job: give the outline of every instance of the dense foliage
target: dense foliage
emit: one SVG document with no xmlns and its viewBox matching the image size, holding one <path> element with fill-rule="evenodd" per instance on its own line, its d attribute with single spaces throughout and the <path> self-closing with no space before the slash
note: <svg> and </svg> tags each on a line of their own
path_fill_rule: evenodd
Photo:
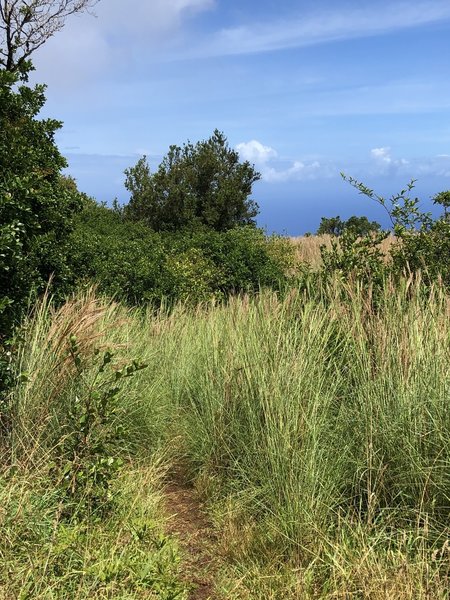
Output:
<svg viewBox="0 0 450 600">
<path fill-rule="evenodd" d="M 240 162 L 238 153 L 229 147 L 226 137 L 216 129 L 210 139 L 194 144 L 188 142 L 181 147 L 173 145 L 155 173 L 151 174 L 145 157 L 141 158 L 135 166 L 126 170 L 126 186 L 131 194 L 131 199 L 125 210 L 125 216 L 133 220 L 142 220 L 154 230 L 177 230 L 187 227 L 203 225 L 218 231 L 224 231 L 238 225 L 254 224 L 254 219 L 258 212 L 258 205 L 250 198 L 252 186 L 261 176 L 248 161 Z"/>
<path fill-rule="evenodd" d="M 36 117 L 45 102 L 43 86 L 31 88 L 22 83 L 18 85 L 17 77 L 0 70 L 0 290 L 0 331 L 4 336 L 19 319 L 26 305 L 31 289 L 43 289 L 51 275 L 58 288 L 63 289 L 69 274 L 67 263 L 67 238 L 72 226 L 72 217 L 79 208 L 79 197 L 75 186 L 61 176 L 61 171 L 67 164 L 54 143 L 54 132 L 60 127 L 60 123 L 51 119 L 40 120 Z"/>
<path fill-rule="evenodd" d="M 345 231 L 349 231 L 358 236 L 365 236 L 370 234 L 379 232 L 381 229 L 381 225 L 375 221 L 369 221 L 366 216 L 351 216 L 347 221 L 343 221 L 339 216 L 334 217 L 322 217 L 319 227 L 317 231 L 317 235 L 322 235 L 326 234 L 334 236 L 341 236 Z"/>
<path fill-rule="evenodd" d="M 94 281 L 102 292 L 118 297 L 132 304 L 148 302 L 159 304 L 164 297 L 166 301 L 186 300 L 193 304 L 214 298 L 222 299 L 232 292 L 255 291 L 264 286 L 279 288 L 286 280 L 286 273 L 293 260 L 293 250 L 288 240 L 275 237 L 267 238 L 261 230 L 251 227 L 241 227 L 219 232 L 206 228 L 177 232 L 152 232 L 144 223 L 125 221 L 120 213 L 100 205 L 89 199 L 85 199 L 85 207 L 77 219 L 77 227 L 71 237 L 73 284 L 77 285 Z"/>
<path fill-rule="evenodd" d="M 32 289 L 41 290 L 52 276 L 56 286 L 62 291 L 69 276 L 67 261 L 68 246 L 67 239 L 72 226 L 72 217 L 79 208 L 79 196 L 75 186 L 61 176 L 61 171 L 67 164 L 54 143 L 54 132 L 60 127 L 60 123 L 51 119 L 39 120 L 37 116 L 45 101 L 43 86 L 29 87 L 23 83 L 19 83 L 17 77 L 5 71 L 0 71 L 0 295 L 0 332 L 4 337 L 21 317 Z"/>
</svg>

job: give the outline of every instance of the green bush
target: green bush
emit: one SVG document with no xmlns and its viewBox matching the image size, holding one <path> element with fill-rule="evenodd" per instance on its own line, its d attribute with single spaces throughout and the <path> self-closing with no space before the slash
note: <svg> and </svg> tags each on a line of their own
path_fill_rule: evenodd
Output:
<svg viewBox="0 0 450 600">
<path fill-rule="evenodd" d="M 345 229 L 338 239 L 332 239 L 330 248 L 324 245 L 321 246 L 321 254 L 323 265 L 321 273 L 321 278 L 326 280 L 334 277 L 338 274 L 345 279 L 353 277 L 368 285 L 381 284 L 388 272 L 388 268 L 385 263 L 383 254 L 380 249 L 380 243 L 388 236 L 388 232 L 382 232 L 361 237 L 351 229 Z"/>
<path fill-rule="evenodd" d="M 341 220 L 340 216 L 327 218 L 322 216 L 319 227 L 317 231 L 317 235 L 322 235 L 326 234 L 334 236 L 340 236 L 345 230 L 350 230 L 355 234 L 359 236 L 366 236 L 372 233 L 378 233 L 381 229 L 380 224 L 375 221 L 370 222 L 366 216 L 352 216 L 346 221 Z"/>
<path fill-rule="evenodd" d="M 239 227 L 223 232 L 219 232 L 205 228 L 175 232 L 155 233 L 143 224 L 123 220 L 120 213 L 86 199 L 84 209 L 77 219 L 77 227 L 71 238 L 72 256 L 73 286 L 95 281 L 101 292 L 121 298 L 132 304 L 153 303 L 158 306 L 163 298 L 172 303 L 178 300 L 183 300 L 193 304 L 215 298 L 222 299 L 233 293 L 256 291 L 261 287 L 279 289 L 286 280 L 286 274 L 293 261 L 293 248 L 287 241 L 277 237 L 268 238 L 262 231 L 252 227 Z"/>
<path fill-rule="evenodd" d="M 234 293 L 246 291 L 256 291 L 261 287 L 278 288 L 282 282 L 286 280 L 286 273 L 292 261 L 293 251 L 292 247 L 281 239 L 275 237 L 269 238 L 260 230 L 252 227 L 232 228 L 225 232 L 216 232 L 205 229 L 192 232 L 188 231 L 170 235 L 165 238 L 168 242 L 172 252 L 185 252 L 189 249 L 195 248 L 201 251 L 202 255 L 213 264 L 217 274 L 215 282 L 217 292 L 225 296 Z"/>
<path fill-rule="evenodd" d="M 121 456 L 128 432 L 124 426 L 125 418 L 117 400 L 124 379 L 131 377 L 146 365 L 134 361 L 120 368 L 112 366 L 113 353 L 107 350 L 102 353 L 96 349 L 92 358 L 87 360 L 83 355 L 77 342 L 76 336 L 72 335 L 69 341 L 70 355 L 75 367 L 74 390 L 67 399 L 66 414 L 61 423 L 61 432 L 60 441 L 55 447 L 56 455 L 51 471 L 66 507 L 64 514 L 71 515 L 74 510 L 81 511 L 106 513 L 114 496 L 111 491 L 113 481 L 123 463 Z M 113 371 L 106 376 L 108 368 Z"/>
<path fill-rule="evenodd" d="M 123 222 L 118 213 L 94 202 L 90 198 L 85 198 L 83 212 L 78 216 L 76 229 L 71 236 L 71 244 L 72 248 L 71 265 L 73 275 L 72 286 L 78 286 L 84 284 L 89 285 L 94 281 L 102 293 L 124 299 L 133 304 L 139 304 L 153 299 L 154 294 L 161 295 L 160 284 L 161 272 L 165 259 L 165 252 L 160 235 L 151 232 L 141 223 Z"/>
</svg>

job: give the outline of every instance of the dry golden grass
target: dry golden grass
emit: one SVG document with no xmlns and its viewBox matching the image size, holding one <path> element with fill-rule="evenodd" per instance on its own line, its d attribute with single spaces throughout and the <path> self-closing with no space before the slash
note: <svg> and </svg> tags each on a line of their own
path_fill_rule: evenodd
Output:
<svg viewBox="0 0 450 600">
<path fill-rule="evenodd" d="M 47 389 L 47 395 L 49 399 L 57 395 L 67 380 L 73 372 L 74 364 L 70 351 L 70 345 L 71 339 L 75 339 L 81 357 L 90 357 L 93 353 L 95 348 L 102 348 L 107 330 L 116 329 L 124 324 L 123 311 L 118 311 L 116 303 L 109 301 L 102 301 L 96 294 L 95 288 L 90 288 L 81 295 L 68 300 L 62 307 L 54 308 L 51 304 L 51 299 L 46 295 L 38 304 L 32 316 L 30 326 L 36 334 L 24 352 L 29 363 L 25 370 L 31 374 L 30 387 L 34 387 L 37 374 Z M 34 357 L 39 357 L 39 365 L 32 363 Z M 41 327 L 36 327 L 34 323 L 39 323 Z M 41 376 L 44 369 L 45 376 Z"/>
<path fill-rule="evenodd" d="M 311 266 L 312 269 L 319 269 L 322 263 L 320 249 L 322 245 L 330 249 L 332 237 L 329 235 L 307 236 L 291 237 L 290 240 L 295 245 L 296 251 L 296 259 Z M 390 249 L 395 241 L 395 237 L 390 235 L 381 243 L 380 248 L 384 255 L 388 257 Z"/>
</svg>

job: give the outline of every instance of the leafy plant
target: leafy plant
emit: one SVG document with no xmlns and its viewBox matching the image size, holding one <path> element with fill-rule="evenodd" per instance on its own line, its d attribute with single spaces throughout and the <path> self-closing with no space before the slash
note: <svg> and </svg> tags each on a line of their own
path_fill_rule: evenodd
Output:
<svg viewBox="0 0 450 600">
<path fill-rule="evenodd" d="M 450 284 L 450 223 L 448 218 L 449 192 L 442 192 L 435 195 L 433 199 L 435 204 L 441 204 L 444 208 L 444 214 L 437 218 L 433 218 L 430 212 L 424 211 L 420 208 L 420 202 L 418 198 L 410 195 L 415 186 L 415 180 L 411 180 L 403 190 L 387 199 L 377 194 L 365 185 L 351 177 L 347 177 L 342 174 L 343 178 L 359 191 L 382 206 L 390 219 L 397 242 L 391 250 L 393 272 L 397 275 L 414 272 L 421 270 L 426 281 L 430 283 L 441 277 L 446 284 Z"/>
<path fill-rule="evenodd" d="M 347 221 L 343 221 L 339 216 L 327 218 L 322 216 L 319 227 L 317 231 L 317 235 L 322 235 L 326 234 L 336 236 L 340 236 L 344 231 L 349 229 L 358 236 L 366 236 L 372 233 L 378 233 L 381 229 L 380 224 L 375 221 L 370 222 L 366 216 L 362 216 L 358 217 L 353 215 Z"/>
<path fill-rule="evenodd" d="M 292 266 L 294 249 L 288 240 L 276 236 L 270 237 L 255 227 L 237 227 L 221 232 L 204 227 L 176 232 L 153 232 L 141 222 L 124 221 L 118 212 L 85 198 L 84 209 L 77 218 L 77 226 L 71 237 L 72 252 L 71 269 L 74 274 L 74 286 L 94 281 L 101 292 L 123 299 L 132 304 L 152 303 L 159 306 L 163 297 L 171 303 L 187 299 L 193 304 L 213 298 L 225 298 L 232 293 L 253 290 L 259 290 L 260 286 L 278 289 L 286 279 L 286 274 Z"/>
<path fill-rule="evenodd" d="M 321 244 L 321 255 L 323 264 L 322 271 L 322 277 L 329 278 L 338 273 L 345 278 L 354 277 L 368 284 L 375 284 L 381 282 L 386 272 L 386 267 L 383 254 L 380 248 L 380 244 L 390 234 L 386 231 L 360 237 L 353 229 L 345 229 L 339 239 L 331 239 L 331 248 Z"/>
<path fill-rule="evenodd" d="M 78 509 L 82 506 L 91 510 L 105 509 L 112 499 L 111 484 L 113 478 L 122 464 L 120 453 L 124 445 L 127 433 L 124 428 L 122 411 L 118 407 L 117 399 L 123 380 L 132 376 L 138 371 L 145 368 L 145 364 L 134 361 L 118 369 L 114 369 L 111 375 L 105 377 L 105 373 L 112 365 L 113 354 L 108 350 L 101 352 L 96 350 L 94 356 L 97 363 L 93 376 L 89 379 L 85 378 L 86 365 L 75 336 L 70 337 L 70 353 L 76 369 L 77 392 L 70 397 L 68 415 L 62 431 L 61 441 L 57 448 L 57 457 L 52 469 L 58 485 L 67 501 Z"/>
</svg>

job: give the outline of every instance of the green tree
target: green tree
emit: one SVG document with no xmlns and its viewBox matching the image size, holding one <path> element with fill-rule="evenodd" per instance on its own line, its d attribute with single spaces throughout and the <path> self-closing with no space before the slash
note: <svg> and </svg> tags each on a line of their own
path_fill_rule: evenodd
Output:
<svg viewBox="0 0 450 600">
<path fill-rule="evenodd" d="M 373 233 L 378 233 L 381 229 L 380 224 L 375 221 L 370 222 L 366 216 L 352 216 L 346 221 L 342 221 L 340 216 L 327 218 L 322 216 L 319 227 L 317 231 L 317 235 L 321 235 L 326 234 L 334 236 L 341 236 L 346 231 L 350 231 L 356 236 L 363 237 Z"/>
<path fill-rule="evenodd" d="M 60 126 L 60 122 L 50 119 L 41 120 L 36 117 L 45 103 L 44 86 L 29 87 L 19 80 L 19 75 L 0 69 L 0 339 L 7 337 L 23 312 L 32 289 L 41 290 L 52 276 L 56 285 L 63 288 L 70 275 L 67 263 L 67 237 L 72 227 L 72 216 L 79 209 L 80 198 L 74 182 L 60 175 L 62 170 L 67 164 L 54 143 L 55 132 Z"/>
<path fill-rule="evenodd" d="M 218 231 L 225 231 L 237 225 L 254 224 L 254 219 L 258 213 L 258 207 L 255 201 L 250 198 L 253 183 L 260 179 L 260 175 L 248 161 L 240 162 L 238 153 L 229 147 L 226 137 L 216 129 L 210 139 L 194 144 L 188 142 L 181 147 L 172 145 L 155 173 L 151 174 L 146 158 L 141 158 L 135 166 L 126 170 L 126 187 L 131 194 L 131 199 L 124 212 L 125 217 L 134 220 L 144 220 L 153 230 L 177 230 L 187 227 L 203 225 Z"/>
<path fill-rule="evenodd" d="M 322 217 L 319 227 L 317 231 L 317 235 L 329 235 L 338 236 L 342 234 L 344 226 L 344 223 L 339 216 L 327 218 L 328 217 Z"/>
<path fill-rule="evenodd" d="M 443 219 L 448 222 L 450 218 L 449 208 L 450 210 L 450 190 L 445 190 L 447 191 L 442 191 L 436 194 L 432 199 L 434 204 L 440 204 L 444 209 Z"/>
<path fill-rule="evenodd" d="M 356 236 L 364 237 L 373 233 L 377 233 L 381 230 L 381 226 L 378 222 L 374 221 L 369 221 L 366 216 L 351 216 L 344 224 L 344 229 L 351 230 Z"/>
</svg>

